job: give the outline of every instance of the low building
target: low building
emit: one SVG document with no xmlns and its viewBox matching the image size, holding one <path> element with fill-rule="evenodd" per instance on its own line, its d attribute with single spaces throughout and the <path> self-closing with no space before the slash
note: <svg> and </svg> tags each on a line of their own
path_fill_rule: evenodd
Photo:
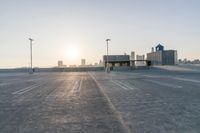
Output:
<svg viewBox="0 0 200 133">
<path fill-rule="evenodd" d="M 136 55 L 136 61 L 135 65 L 143 65 L 141 66 L 145 65 L 145 55 Z"/>
<path fill-rule="evenodd" d="M 154 52 L 153 50 L 151 53 L 147 53 L 147 60 L 151 61 L 151 65 L 174 65 L 178 64 L 178 62 L 177 51 L 175 50 L 164 50 L 164 47 L 160 44 L 156 46 L 156 51 Z"/>
<path fill-rule="evenodd" d="M 130 66 L 130 56 L 128 55 L 109 55 L 107 58 L 107 55 L 104 55 L 103 58 L 104 67 L 108 66 L 107 65 L 107 62 L 111 68 L 114 67 L 126 66 Z"/>
</svg>

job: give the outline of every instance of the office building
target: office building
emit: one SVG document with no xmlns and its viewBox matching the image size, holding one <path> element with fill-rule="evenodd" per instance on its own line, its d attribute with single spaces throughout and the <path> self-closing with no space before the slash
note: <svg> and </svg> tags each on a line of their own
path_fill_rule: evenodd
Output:
<svg viewBox="0 0 200 133">
<path fill-rule="evenodd" d="M 174 65 L 178 64 L 178 62 L 177 51 L 175 50 L 164 50 L 164 46 L 163 46 L 160 44 L 156 46 L 156 50 L 155 53 L 153 49 L 151 53 L 147 53 L 147 60 L 151 61 L 151 65 Z"/>
</svg>

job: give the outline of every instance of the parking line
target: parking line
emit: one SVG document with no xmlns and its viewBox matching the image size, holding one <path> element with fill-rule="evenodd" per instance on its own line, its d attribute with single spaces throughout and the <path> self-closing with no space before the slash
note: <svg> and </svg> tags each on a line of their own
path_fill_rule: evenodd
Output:
<svg viewBox="0 0 200 133">
<path fill-rule="evenodd" d="M 77 88 L 77 86 L 79 81 L 75 81 L 75 82 L 72 89 L 69 91 L 68 96 L 72 96 L 75 92 Z"/>
<path fill-rule="evenodd" d="M 77 87 L 79 81 L 76 81 L 74 85 L 72 90 L 74 91 Z"/>
<path fill-rule="evenodd" d="M 115 81 L 126 87 L 130 89 L 131 90 L 138 89 L 138 88 L 134 86 L 132 87 L 120 81 Z M 133 89 L 133 87 L 134 87 L 134 88 Z"/>
<path fill-rule="evenodd" d="M 36 88 L 42 85 L 38 85 L 36 86 L 35 86 L 31 88 L 18 93 L 18 94 L 22 94 Z"/>
<path fill-rule="evenodd" d="M 121 113 L 122 112 L 119 112 L 112 102 L 109 97 L 104 91 L 104 89 L 99 83 L 95 77 L 95 76 L 90 73 L 89 74 L 96 84 L 100 90 L 107 100 L 110 107 L 112 109 L 120 123 L 121 123 L 126 133 L 131 133 L 131 130 L 130 129 L 124 121 L 123 117 Z"/>
<path fill-rule="evenodd" d="M 80 91 L 82 87 L 83 78 L 82 76 L 80 83 L 78 90 Z"/>
<path fill-rule="evenodd" d="M 119 86 L 124 89 L 127 90 L 128 90 L 128 88 L 123 86 L 115 81 L 112 80 L 111 82 L 112 82 L 118 86 Z"/>
<path fill-rule="evenodd" d="M 172 79 L 178 80 L 191 82 L 198 83 L 200 83 L 200 81 L 198 80 L 188 79 L 175 77 Z"/>
<path fill-rule="evenodd" d="M 13 95 L 17 95 L 15 94 L 19 95 L 29 91 L 43 85 L 44 84 L 36 84 L 32 85 L 28 87 L 22 89 L 12 93 Z"/>
<path fill-rule="evenodd" d="M 142 76 L 150 78 L 162 78 L 162 76 L 152 75 L 142 75 Z"/>
<path fill-rule="evenodd" d="M 184 88 L 181 86 L 176 85 L 169 83 L 163 83 L 158 81 L 147 79 L 143 79 L 145 80 L 159 85 L 173 88 Z"/>
<path fill-rule="evenodd" d="M 33 84 L 35 85 L 32 85 L 28 87 L 21 89 L 12 93 L 13 94 L 17 94 L 23 91 L 31 88 L 37 85 L 38 84 Z"/>
</svg>

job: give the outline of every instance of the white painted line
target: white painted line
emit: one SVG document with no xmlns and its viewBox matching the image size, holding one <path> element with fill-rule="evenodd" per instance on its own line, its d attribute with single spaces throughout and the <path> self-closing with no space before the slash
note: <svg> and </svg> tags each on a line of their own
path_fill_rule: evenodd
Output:
<svg viewBox="0 0 200 133">
<path fill-rule="evenodd" d="M 122 85 L 130 89 L 130 90 L 139 89 L 134 86 L 134 88 L 133 88 L 130 86 L 120 81 L 115 81 Z"/>
<path fill-rule="evenodd" d="M 12 94 L 16 94 L 20 92 L 31 88 L 37 85 L 38 84 L 33 84 L 35 85 L 32 85 L 28 87 L 21 89 L 12 93 Z"/>
<path fill-rule="evenodd" d="M 77 88 L 78 82 L 79 81 L 75 81 L 75 82 L 72 89 L 70 90 L 68 95 L 70 96 L 74 94 Z"/>
<path fill-rule="evenodd" d="M 79 81 L 75 81 L 75 83 L 72 89 L 73 91 L 77 88 L 78 82 Z"/>
<path fill-rule="evenodd" d="M 16 94 L 20 94 L 19 95 L 29 91 L 38 87 L 42 85 L 38 85 L 36 86 L 35 86 L 31 88 L 18 93 Z"/>
<path fill-rule="evenodd" d="M 162 76 L 149 75 L 143 75 L 141 76 L 152 78 L 161 78 Z"/>
<path fill-rule="evenodd" d="M 129 89 L 125 87 L 115 81 L 112 80 L 111 82 L 112 82 L 118 86 L 119 86 L 124 89 L 127 90 Z"/>
<path fill-rule="evenodd" d="M 172 79 L 178 80 L 191 82 L 198 83 L 200 83 L 200 81 L 198 80 L 188 79 L 175 77 Z"/>
<path fill-rule="evenodd" d="M 82 87 L 83 78 L 82 76 L 80 83 L 78 90 L 80 91 Z"/>
<path fill-rule="evenodd" d="M 35 78 L 37 79 L 32 79 L 28 80 L 29 82 L 38 81 L 42 79 L 43 78 Z"/>
<path fill-rule="evenodd" d="M 113 104 L 109 97 L 104 91 L 104 89 L 99 83 L 94 76 L 90 73 L 89 74 L 91 77 L 95 82 L 98 87 L 107 100 L 110 107 L 112 109 L 120 123 L 121 123 L 126 133 L 131 133 L 131 131 L 129 127 L 125 122 L 121 113 L 122 112 L 119 112 L 115 106 Z"/>
<path fill-rule="evenodd" d="M 176 85 L 169 83 L 163 83 L 158 81 L 147 79 L 143 79 L 145 80 L 159 85 L 173 88 L 184 88 L 181 86 Z"/>
<path fill-rule="evenodd" d="M 12 93 L 13 95 L 17 95 L 15 94 L 19 95 L 29 91 L 43 85 L 44 84 L 46 83 L 41 83 L 43 84 L 35 84 L 30 86 L 17 91 Z"/>
</svg>

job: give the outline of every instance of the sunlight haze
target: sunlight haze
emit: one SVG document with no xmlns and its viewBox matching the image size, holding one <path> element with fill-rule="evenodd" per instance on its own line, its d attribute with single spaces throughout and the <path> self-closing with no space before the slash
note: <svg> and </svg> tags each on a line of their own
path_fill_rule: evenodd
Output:
<svg viewBox="0 0 200 133">
<path fill-rule="evenodd" d="M 106 54 L 106 43 L 104 39 L 111 38 L 109 53 L 112 54 L 130 54 L 131 51 L 136 51 L 137 54 L 145 54 L 151 51 L 151 48 L 159 43 L 163 44 L 166 49 L 173 49 L 178 50 L 178 58 L 199 59 L 200 55 L 199 48 L 200 50 L 200 29 L 199 25 L 200 21 L 200 0 L 113 0 L 41 0 L 11 0 L 13 1 L 0 0 L 0 15 L 1 19 L 0 24 L 0 68 L 28 67 L 30 65 L 29 56 L 30 56 L 29 37 L 33 38 L 33 65 L 36 67 L 50 67 L 57 66 L 57 61 L 62 60 L 67 66 L 75 64 L 79 66 L 83 57 L 89 65 L 102 60 L 102 56 Z"/>
</svg>

